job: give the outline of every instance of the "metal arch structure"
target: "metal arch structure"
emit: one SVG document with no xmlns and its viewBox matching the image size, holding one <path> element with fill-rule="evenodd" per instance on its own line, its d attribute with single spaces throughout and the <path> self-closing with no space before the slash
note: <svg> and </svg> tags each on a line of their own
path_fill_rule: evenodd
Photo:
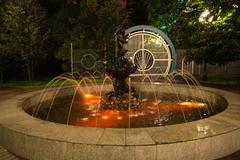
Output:
<svg viewBox="0 0 240 160">
<path fill-rule="evenodd" d="M 158 29 L 154 27 L 146 25 L 137 25 L 139 26 L 134 26 L 125 30 L 125 35 L 127 35 L 128 39 L 126 46 L 127 51 L 126 56 L 133 64 L 137 66 L 138 70 L 130 76 L 156 75 L 161 75 L 166 76 L 171 72 L 175 71 L 176 65 L 176 52 L 174 46 L 172 42 L 165 33 Z"/>
</svg>

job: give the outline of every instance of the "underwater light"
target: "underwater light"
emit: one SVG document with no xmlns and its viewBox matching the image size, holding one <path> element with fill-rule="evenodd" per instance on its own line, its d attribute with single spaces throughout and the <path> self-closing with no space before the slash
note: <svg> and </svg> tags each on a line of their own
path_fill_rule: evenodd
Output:
<svg viewBox="0 0 240 160">
<path fill-rule="evenodd" d="M 202 107 L 206 105 L 205 103 L 197 102 L 189 102 L 188 101 L 179 103 L 181 106 L 194 107 Z"/>
</svg>

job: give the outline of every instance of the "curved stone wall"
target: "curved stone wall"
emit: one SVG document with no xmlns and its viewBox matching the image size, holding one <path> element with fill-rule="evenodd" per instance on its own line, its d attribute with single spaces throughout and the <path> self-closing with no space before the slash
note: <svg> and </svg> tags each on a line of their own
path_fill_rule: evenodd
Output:
<svg viewBox="0 0 240 160">
<path fill-rule="evenodd" d="M 221 96 L 225 97 L 229 105 L 226 110 L 214 116 L 204 119 L 187 123 L 167 126 L 147 128 L 127 128 L 123 129 L 113 128 L 90 128 L 74 126 L 68 126 L 40 120 L 30 116 L 22 110 L 22 103 L 28 98 L 40 92 L 33 92 L 10 98 L 0 102 L 1 107 L 0 118 L 0 145 L 19 156 L 34 160 L 51 160 L 55 159 L 60 160 L 64 159 L 83 160 L 103 160 L 107 159 L 112 160 L 137 160 L 184 159 L 216 159 L 232 153 L 240 149 L 240 95 L 216 89 L 208 88 L 204 88 L 211 93 L 216 93 Z M 37 101 L 32 100 L 33 103 Z"/>
</svg>

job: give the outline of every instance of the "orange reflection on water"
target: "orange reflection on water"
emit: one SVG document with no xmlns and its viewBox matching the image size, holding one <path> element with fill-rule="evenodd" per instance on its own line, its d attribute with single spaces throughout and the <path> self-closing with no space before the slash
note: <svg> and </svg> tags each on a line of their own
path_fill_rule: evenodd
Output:
<svg viewBox="0 0 240 160">
<path fill-rule="evenodd" d="M 82 126 L 91 127 L 116 128 L 120 128 L 150 126 L 156 126 L 159 124 L 154 121 L 158 119 L 164 120 L 159 122 L 161 125 L 169 122 L 170 120 L 178 123 L 180 122 L 184 122 L 184 119 L 182 115 L 184 111 L 184 113 L 187 118 L 192 119 L 192 116 L 199 117 L 199 108 L 202 113 L 208 105 L 205 103 L 195 101 L 169 102 L 154 101 L 148 100 L 143 100 L 142 107 L 135 110 L 109 110 L 101 109 L 100 105 L 101 97 L 96 95 L 90 94 L 85 94 L 76 105 L 76 112 L 81 114 L 71 118 L 71 124 Z"/>
<path fill-rule="evenodd" d="M 190 102 L 187 101 L 179 103 L 181 106 L 194 107 L 203 107 L 207 105 L 205 103 L 197 102 Z"/>
<path fill-rule="evenodd" d="M 100 103 L 101 98 L 102 97 L 91 94 L 85 94 L 84 97 L 83 103 L 87 105 L 91 105 L 98 106 Z"/>
<path fill-rule="evenodd" d="M 82 117 L 82 121 L 88 121 L 89 118 L 88 117 L 84 117 L 83 119 Z"/>
<path fill-rule="evenodd" d="M 74 124 L 77 124 L 82 126 L 93 127 L 97 127 L 95 126 L 102 127 L 128 127 L 128 111 L 109 110 L 100 110 L 98 111 L 99 116 L 92 116 L 92 113 L 87 119 L 86 117 L 79 119 L 81 118 L 76 118 L 76 121 L 75 119 Z M 95 112 L 94 114 L 96 114 Z"/>
</svg>

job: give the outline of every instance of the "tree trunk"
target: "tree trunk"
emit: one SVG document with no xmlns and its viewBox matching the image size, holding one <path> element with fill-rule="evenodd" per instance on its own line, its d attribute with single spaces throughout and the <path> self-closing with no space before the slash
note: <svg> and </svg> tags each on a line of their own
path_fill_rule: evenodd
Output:
<svg viewBox="0 0 240 160">
<path fill-rule="evenodd" d="M 34 64 L 35 63 L 31 62 L 31 71 L 32 81 L 34 78 Z"/>
<path fill-rule="evenodd" d="M 3 81 L 3 71 L 0 71 L 0 82 L 2 85 Z"/>
<path fill-rule="evenodd" d="M 205 62 L 203 62 L 204 64 L 204 65 L 203 68 L 204 66 L 203 71 L 203 80 L 206 81 L 208 80 L 207 71 L 207 61 L 205 57 L 203 61 Z"/>
<path fill-rule="evenodd" d="M 26 68 L 27 70 L 28 80 L 31 81 L 32 81 L 31 69 L 31 65 L 29 60 L 28 59 Z"/>
</svg>

